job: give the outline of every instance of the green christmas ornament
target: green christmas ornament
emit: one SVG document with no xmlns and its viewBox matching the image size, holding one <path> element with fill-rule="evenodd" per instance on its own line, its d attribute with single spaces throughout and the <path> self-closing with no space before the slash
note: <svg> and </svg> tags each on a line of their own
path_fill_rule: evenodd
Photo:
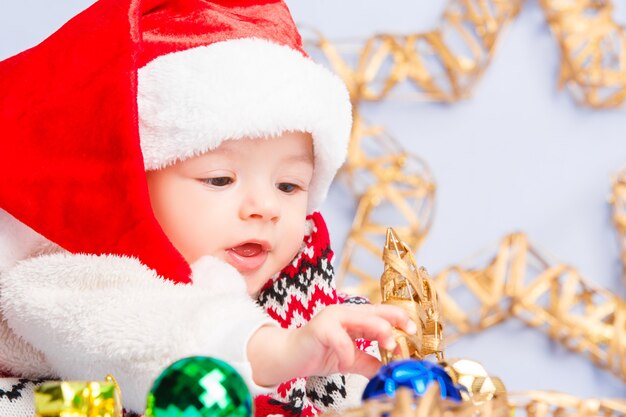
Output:
<svg viewBox="0 0 626 417">
<path fill-rule="evenodd" d="M 228 364 L 220 360 L 212 358 L 197 356 L 179 360 L 164 370 L 154 383 L 148 395 L 145 417 L 250 417 L 252 413 L 252 397 L 242 377 Z"/>
</svg>

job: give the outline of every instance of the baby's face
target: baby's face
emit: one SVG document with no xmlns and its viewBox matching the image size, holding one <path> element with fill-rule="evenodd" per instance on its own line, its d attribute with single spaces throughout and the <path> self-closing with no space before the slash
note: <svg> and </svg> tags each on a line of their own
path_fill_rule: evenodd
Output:
<svg viewBox="0 0 626 417">
<path fill-rule="evenodd" d="M 276 273 L 286 266 L 297 254 L 303 239 L 308 198 L 308 190 L 313 174 L 313 158 L 312 139 L 308 133 L 294 132 L 268 139 L 243 139 L 223 142 L 217 149 L 157 171 L 147 171 L 148 188 L 154 213 L 163 230 L 175 247 L 190 265 L 204 255 L 214 256 L 232 265 L 245 277 L 249 294 L 254 294 Z"/>
</svg>

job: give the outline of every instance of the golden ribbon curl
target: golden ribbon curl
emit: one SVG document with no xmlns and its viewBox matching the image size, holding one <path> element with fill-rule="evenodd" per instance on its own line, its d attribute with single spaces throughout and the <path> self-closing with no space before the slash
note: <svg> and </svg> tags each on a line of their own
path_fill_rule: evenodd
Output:
<svg viewBox="0 0 626 417">
<path fill-rule="evenodd" d="M 609 0 L 539 0 L 544 10 L 548 24 L 557 40 L 561 51 L 561 66 L 559 80 L 559 88 L 567 86 L 577 102 L 581 105 L 596 108 L 613 108 L 621 106 L 626 99 L 626 30 L 613 19 L 613 3 Z"/>
</svg>

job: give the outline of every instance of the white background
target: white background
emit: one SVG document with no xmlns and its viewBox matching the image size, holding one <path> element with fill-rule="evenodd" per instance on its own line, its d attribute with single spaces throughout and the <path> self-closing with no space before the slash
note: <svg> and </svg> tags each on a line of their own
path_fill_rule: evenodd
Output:
<svg viewBox="0 0 626 417">
<path fill-rule="evenodd" d="M 362 109 L 370 122 L 383 125 L 411 152 L 425 159 L 434 173 L 438 186 L 436 215 L 433 227 L 418 257 L 418 261 L 434 273 L 487 247 L 495 248 L 502 236 L 513 231 L 522 231 L 554 258 L 574 266 L 594 285 L 607 288 L 623 296 L 626 292 L 620 273 L 619 253 L 607 198 L 610 193 L 610 176 L 626 164 L 626 111 L 595 111 L 577 107 L 567 92 L 557 92 L 559 53 L 536 1 L 528 1 L 519 16 L 505 33 L 491 65 L 470 100 L 454 105 L 444 105 L 394 101 L 369 104 Z M 510 322 L 477 336 L 464 339 L 448 349 L 447 357 L 461 356 L 481 361 L 491 374 L 500 376 L 510 390 L 551 389 L 585 397 L 597 396 L 626 398 L 626 386 L 615 377 L 592 366 L 588 360 L 569 353 L 543 335 Z M 365 37 L 377 32 L 405 33 L 428 29 L 436 25 L 445 2 L 412 2 L 396 0 L 288 0 L 296 21 L 317 28 L 329 38 Z M 91 2 L 87 0 L 66 2 L 43 0 L 0 0 L 0 60 L 36 44 Z M 340 249 L 353 216 L 354 203 L 346 198 L 345 186 L 336 183 L 324 208 L 337 253 Z M 616 18 L 626 22 L 626 0 L 616 0 Z"/>
</svg>

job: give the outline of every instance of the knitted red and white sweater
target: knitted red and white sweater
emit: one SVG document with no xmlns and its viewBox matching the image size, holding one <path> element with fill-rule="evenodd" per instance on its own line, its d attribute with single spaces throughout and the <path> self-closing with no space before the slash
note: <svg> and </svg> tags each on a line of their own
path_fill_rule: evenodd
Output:
<svg viewBox="0 0 626 417">
<path fill-rule="evenodd" d="M 331 262 L 333 257 L 328 232 L 322 216 L 317 212 L 309 217 L 309 231 L 305 237 L 303 246 L 297 257 L 261 290 L 257 300 L 267 313 L 284 328 L 296 328 L 305 324 L 316 314 L 326 306 L 341 303 L 366 303 L 366 299 L 337 294 L 333 268 Z M 337 374 L 326 377 L 297 378 L 281 384 L 273 394 L 257 396 L 255 400 L 256 416 L 279 414 L 291 416 L 315 416 L 321 410 L 338 409 L 350 402 L 358 401 L 364 378 L 354 375 L 349 377 L 355 382 L 346 391 L 346 375 Z M 363 350 L 370 351 L 375 350 L 370 341 L 358 340 L 356 345 Z M 347 399 L 349 394 L 355 398 Z"/>
<path fill-rule="evenodd" d="M 72 255 L 60 250 L 29 231 L 7 223 L 6 212 L 0 220 L 3 230 L 12 230 L 12 238 L 21 233 L 19 242 L 30 242 L 7 252 L 7 238 L 0 233 L 0 251 L 14 254 L 14 260 L 0 259 L 0 372 L 24 378 L 20 380 L 0 379 L 0 408 L 5 416 L 32 415 L 31 385 L 25 378 L 98 379 L 111 372 L 121 384 L 125 408 L 142 413 L 147 391 L 160 371 L 172 361 L 186 356 L 199 355 L 219 357 L 235 366 L 255 393 L 255 415 L 311 416 L 328 409 L 335 409 L 357 403 L 366 380 L 358 375 L 300 378 L 285 382 L 271 393 L 253 385 L 245 353 L 246 340 L 260 326 L 273 321 L 286 329 L 302 326 L 327 305 L 345 302 L 362 303 L 363 299 L 340 296 L 336 293 L 328 231 L 320 213 L 308 217 L 308 229 L 298 256 L 280 274 L 269 281 L 254 301 L 247 296 L 244 282 L 230 266 L 204 259 L 192 265 L 194 285 L 175 285 L 161 279 L 136 260 L 110 256 Z M 357 341 L 361 348 L 369 351 L 374 349 L 367 341 Z"/>
</svg>

